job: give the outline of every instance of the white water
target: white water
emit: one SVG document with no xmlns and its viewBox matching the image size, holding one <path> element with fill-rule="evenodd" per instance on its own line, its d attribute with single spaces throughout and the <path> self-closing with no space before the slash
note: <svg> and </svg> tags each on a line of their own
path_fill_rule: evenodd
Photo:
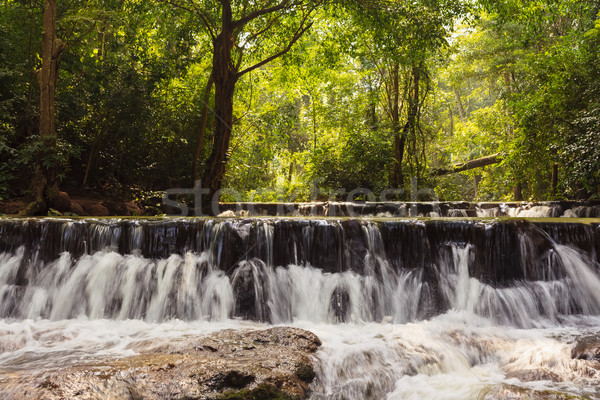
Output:
<svg viewBox="0 0 600 400">
<path fill-rule="evenodd" d="M 572 318 L 565 325 L 525 330 L 499 326 L 465 312 L 453 311 L 428 321 L 404 324 L 383 324 L 375 323 L 334 325 L 297 321 L 293 325 L 313 331 L 324 341 L 316 360 L 318 377 L 312 386 L 312 399 L 442 399 L 479 400 L 496 384 L 507 383 L 525 388 L 554 390 L 575 395 L 584 395 L 592 399 L 600 399 L 600 370 L 590 374 L 589 362 L 570 359 L 575 336 L 597 333 L 600 317 Z M 261 329 L 266 325 L 250 322 L 229 320 L 220 323 L 172 321 L 154 324 L 136 320 L 121 321 L 76 319 L 56 321 L 40 320 L 0 321 L 0 371 L 23 370 L 35 372 L 109 358 L 130 356 L 167 343 L 175 338 L 202 336 L 221 329 Z M 507 376 L 513 372 L 537 369 L 550 370 L 560 378 L 560 382 L 543 381 L 523 382 Z"/>
<path fill-rule="evenodd" d="M 177 337 L 202 335 L 225 328 L 265 328 L 264 324 L 231 319 L 237 307 L 236 286 L 250 279 L 255 315 L 274 324 L 289 324 L 314 331 L 324 343 L 316 355 L 317 379 L 313 384 L 313 399 L 377 400 L 382 399 L 482 399 L 490 388 L 503 382 L 525 388 L 545 389 L 600 399 L 600 373 L 585 361 L 571 359 L 571 351 L 578 336 L 597 335 L 600 324 L 600 280 L 594 263 L 584 254 L 565 246 L 554 245 L 551 251 L 559 262 L 561 271 L 543 271 L 544 281 L 514 281 L 509 287 L 494 288 L 470 276 L 474 248 L 469 244 L 451 244 L 451 257 L 434 268 L 438 300 L 444 303 L 444 313 L 426 320 L 422 313 L 423 304 L 434 297 L 423 269 L 393 269 L 377 243 L 382 243 L 375 228 L 364 226 L 368 247 L 362 276 L 350 271 L 332 274 L 306 265 L 272 266 L 272 248 L 267 245 L 265 262 L 255 259 L 241 261 L 230 277 L 213 266 L 221 251 L 216 240 L 207 252 L 152 260 L 138 254 L 120 255 L 111 248 L 75 259 L 67 253 L 46 265 L 21 249 L 12 254 L 0 254 L 0 315 L 6 318 L 0 320 L 0 377 L 2 371 L 25 370 L 35 373 L 97 359 L 129 356 Z M 510 376 L 524 370 L 549 370 L 558 378 L 553 381 L 522 382 Z M 27 287 L 16 285 L 19 266 L 27 262 Z M 264 229 L 264 241 L 270 245 L 270 229 Z"/>
</svg>

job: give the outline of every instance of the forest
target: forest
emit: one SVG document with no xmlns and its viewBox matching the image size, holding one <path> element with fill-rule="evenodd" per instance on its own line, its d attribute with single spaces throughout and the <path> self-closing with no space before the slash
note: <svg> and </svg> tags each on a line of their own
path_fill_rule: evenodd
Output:
<svg viewBox="0 0 600 400">
<path fill-rule="evenodd" d="M 124 198 L 142 203 L 168 188 L 192 188 L 197 181 L 223 201 L 271 202 L 345 198 L 348 192 L 384 194 L 386 199 L 411 200 L 418 186 L 418 200 L 511 201 L 531 200 L 598 199 L 600 195 L 600 2 L 589 0 L 258 0 L 4 0 L 0 6 L 0 201 L 19 199 L 28 205 L 23 214 L 47 215 L 58 193 Z"/>
</svg>

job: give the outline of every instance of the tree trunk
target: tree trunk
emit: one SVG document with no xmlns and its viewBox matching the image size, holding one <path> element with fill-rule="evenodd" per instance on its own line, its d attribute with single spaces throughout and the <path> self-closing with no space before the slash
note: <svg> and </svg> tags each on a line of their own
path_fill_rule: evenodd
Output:
<svg viewBox="0 0 600 400">
<path fill-rule="evenodd" d="M 40 92 L 40 117 L 39 124 L 40 136 L 56 136 L 55 121 L 55 93 L 59 67 L 60 59 L 64 46 L 63 42 L 56 38 L 56 17 L 57 7 L 56 0 L 46 0 L 45 4 L 43 20 L 42 45 L 42 66 L 39 74 Z"/>
<path fill-rule="evenodd" d="M 551 182 L 551 195 L 555 198 L 558 194 L 558 184 L 559 166 L 557 163 L 553 164 Z"/>
<path fill-rule="evenodd" d="M 421 72 L 419 67 L 413 64 L 411 75 L 410 92 L 408 98 L 407 121 L 401 134 L 399 145 L 399 158 L 400 164 L 397 171 L 398 175 L 397 178 L 400 186 L 404 185 L 404 178 L 401 163 L 403 159 L 406 141 L 409 135 L 415 135 L 417 127 L 417 120 L 419 111 L 420 97 L 420 86 Z"/>
<path fill-rule="evenodd" d="M 489 165 L 499 163 L 503 160 L 503 155 L 500 153 L 492 155 L 472 160 L 462 163 L 456 164 L 449 168 L 442 168 L 434 170 L 433 175 L 440 176 L 452 173 L 456 173 L 477 168 L 480 168 Z"/>
<path fill-rule="evenodd" d="M 394 63 L 391 73 L 392 87 L 391 96 L 390 113 L 392 125 L 392 132 L 394 139 L 394 159 L 391 178 L 391 186 L 395 188 L 401 187 L 403 185 L 402 172 L 402 165 L 405 143 L 406 140 L 400 128 L 400 106 L 399 65 L 398 63 Z"/>
<path fill-rule="evenodd" d="M 463 123 L 466 119 L 466 114 L 459 94 L 457 89 L 454 85 L 453 90 L 457 105 L 457 107 L 461 121 Z"/>
<path fill-rule="evenodd" d="M 523 201 L 522 186 L 521 182 L 518 182 L 513 188 L 513 193 L 514 201 Z"/>
<path fill-rule="evenodd" d="M 212 75 L 214 79 L 215 93 L 215 110 L 216 116 L 213 148 L 208 160 L 203 178 L 202 184 L 209 189 L 210 201 L 221 188 L 222 181 L 226 171 L 226 166 L 229 156 L 229 145 L 232 131 L 233 115 L 233 105 L 235 85 L 239 77 L 232 60 L 231 54 L 234 42 L 230 11 L 223 10 L 223 30 L 215 39 Z"/>
<path fill-rule="evenodd" d="M 42 67 L 37 73 L 40 89 L 39 132 L 41 140 L 45 140 L 46 152 L 56 151 L 54 139 L 56 138 L 55 117 L 55 94 L 61 56 L 65 45 L 61 40 L 56 38 L 56 24 L 57 0 L 46 0 L 44 7 L 42 41 Z M 39 159 L 30 186 L 33 200 L 20 214 L 25 216 L 42 215 L 46 214 L 54 195 L 58 195 L 58 185 L 56 181 L 56 172 L 54 167 L 42 167 Z M 44 158 L 46 154 L 40 154 L 40 158 Z"/>
<path fill-rule="evenodd" d="M 210 94 L 214 83 L 213 77 L 211 74 L 207 83 L 205 90 L 203 101 L 202 115 L 201 119 L 200 126 L 196 148 L 193 161 L 192 172 L 193 180 L 193 184 L 198 181 L 199 177 L 199 168 L 200 158 L 204 144 L 207 125 L 210 98 Z"/>
</svg>

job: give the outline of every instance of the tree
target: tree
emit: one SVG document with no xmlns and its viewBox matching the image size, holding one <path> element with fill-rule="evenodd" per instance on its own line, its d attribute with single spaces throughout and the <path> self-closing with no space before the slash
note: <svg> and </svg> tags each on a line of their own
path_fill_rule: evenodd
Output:
<svg viewBox="0 0 600 400">
<path fill-rule="evenodd" d="M 299 0 L 265 1 L 258 3 L 248 0 L 240 1 L 220 0 L 216 5 L 211 1 L 198 2 L 190 1 L 165 1 L 174 6 L 185 9 L 199 17 L 212 39 L 213 45 L 211 80 L 214 84 L 214 111 L 216 118 L 211 152 L 206 164 L 202 183 L 209 188 L 211 197 L 220 189 L 229 157 L 229 148 L 234 120 L 233 115 L 234 94 L 237 82 L 245 75 L 265 65 L 288 52 L 297 41 L 312 25 L 309 19 L 317 4 Z M 273 42 L 276 37 L 285 37 L 284 43 Z M 271 52 L 266 51 L 273 47 L 277 48 Z"/>
<path fill-rule="evenodd" d="M 371 59 L 380 75 L 385 88 L 385 109 L 390 123 L 394 157 L 390 175 L 390 186 L 398 188 L 404 185 L 403 164 L 408 143 L 412 145 L 412 154 L 414 161 L 414 174 L 421 175 L 417 142 L 422 134 L 421 117 L 425 101 L 430 91 L 429 60 L 433 54 L 446 44 L 446 38 L 453 27 L 453 20 L 464 13 L 463 5 L 459 2 L 441 0 L 413 3 L 373 0 L 371 1 L 354 1 L 349 3 L 349 7 L 354 10 L 356 25 L 363 27 L 366 31 L 365 52 L 363 56 Z"/>
<path fill-rule="evenodd" d="M 57 0 L 45 0 L 43 16 L 42 49 L 41 55 L 42 65 L 38 73 L 38 80 L 40 89 L 39 132 L 41 141 L 49 146 L 46 151 L 51 152 L 55 150 L 56 135 L 55 118 L 55 104 L 56 86 L 60 61 L 65 45 L 63 41 L 57 38 L 56 33 L 57 11 Z M 56 180 L 56 172 L 52 165 L 40 163 L 36 166 L 35 173 L 31 183 L 32 194 L 34 199 L 22 213 L 28 215 L 45 214 L 48 208 L 47 199 L 56 197 L 58 193 L 58 184 Z"/>
</svg>

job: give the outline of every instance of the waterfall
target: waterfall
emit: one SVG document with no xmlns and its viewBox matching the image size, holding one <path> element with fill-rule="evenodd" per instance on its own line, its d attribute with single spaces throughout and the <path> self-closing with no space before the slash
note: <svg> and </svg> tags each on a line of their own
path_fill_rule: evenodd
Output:
<svg viewBox="0 0 600 400">
<path fill-rule="evenodd" d="M 126 220 L 0 219 L 0 332 L 8 333 L 0 342 L 0 365 L 12 365 L 27 352 L 47 346 L 39 337 L 56 328 L 59 339 L 74 342 L 70 330 L 86 331 L 103 320 L 117 331 L 139 329 L 139 338 L 168 326 L 224 326 L 246 320 L 272 324 L 291 324 L 315 331 L 325 342 L 317 363 L 317 379 L 313 385 L 313 399 L 337 399 L 480 398 L 491 386 L 504 382 L 509 372 L 519 374 L 528 356 L 532 367 L 547 368 L 571 350 L 565 343 L 548 336 L 575 337 L 583 332 L 578 326 L 600 323 L 599 225 L 548 221 L 528 222 L 521 220 L 415 220 L 262 218 L 258 219 L 188 219 Z M 105 341 L 117 343 L 122 352 L 133 339 L 128 333 Z M 568 380 L 575 377 L 570 359 L 556 373 Z M 559 330 L 564 321 L 574 321 L 574 331 Z M 545 354 L 548 360 L 536 360 L 533 349 Z M 93 351 L 106 352 L 110 344 Z M 582 392 L 594 399 L 594 392 Z"/>
<path fill-rule="evenodd" d="M 39 318 L 57 320 L 84 317 L 92 319 L 138 319 L 157 323 L 168 319 L 221 321 L 234 317 L 277 323 L 308 321 L 322 323 L 387 321 L 402 323 L 420 320 L 452 310 L 464 310 L 499 323 L 528 328 L 572 314 L 600 315 L 600 286 L 594 248 L 586 253 L 576 246 L 589 247 L 588 243 L 569 234 L 561 238 L 551 224 L 480 222 L 392 222 L 276 219 L 256 220 L 193 220 L 164 221 L 108 221 L 16 220 L 3 222 L 2 250 L 0 257 L 0 317 L 23 319 Z M 597 226 L 589 225 L 588 237 L 596 235 Z M 570 242 L 573 248 L 556 242 Z"/>
</svg>

